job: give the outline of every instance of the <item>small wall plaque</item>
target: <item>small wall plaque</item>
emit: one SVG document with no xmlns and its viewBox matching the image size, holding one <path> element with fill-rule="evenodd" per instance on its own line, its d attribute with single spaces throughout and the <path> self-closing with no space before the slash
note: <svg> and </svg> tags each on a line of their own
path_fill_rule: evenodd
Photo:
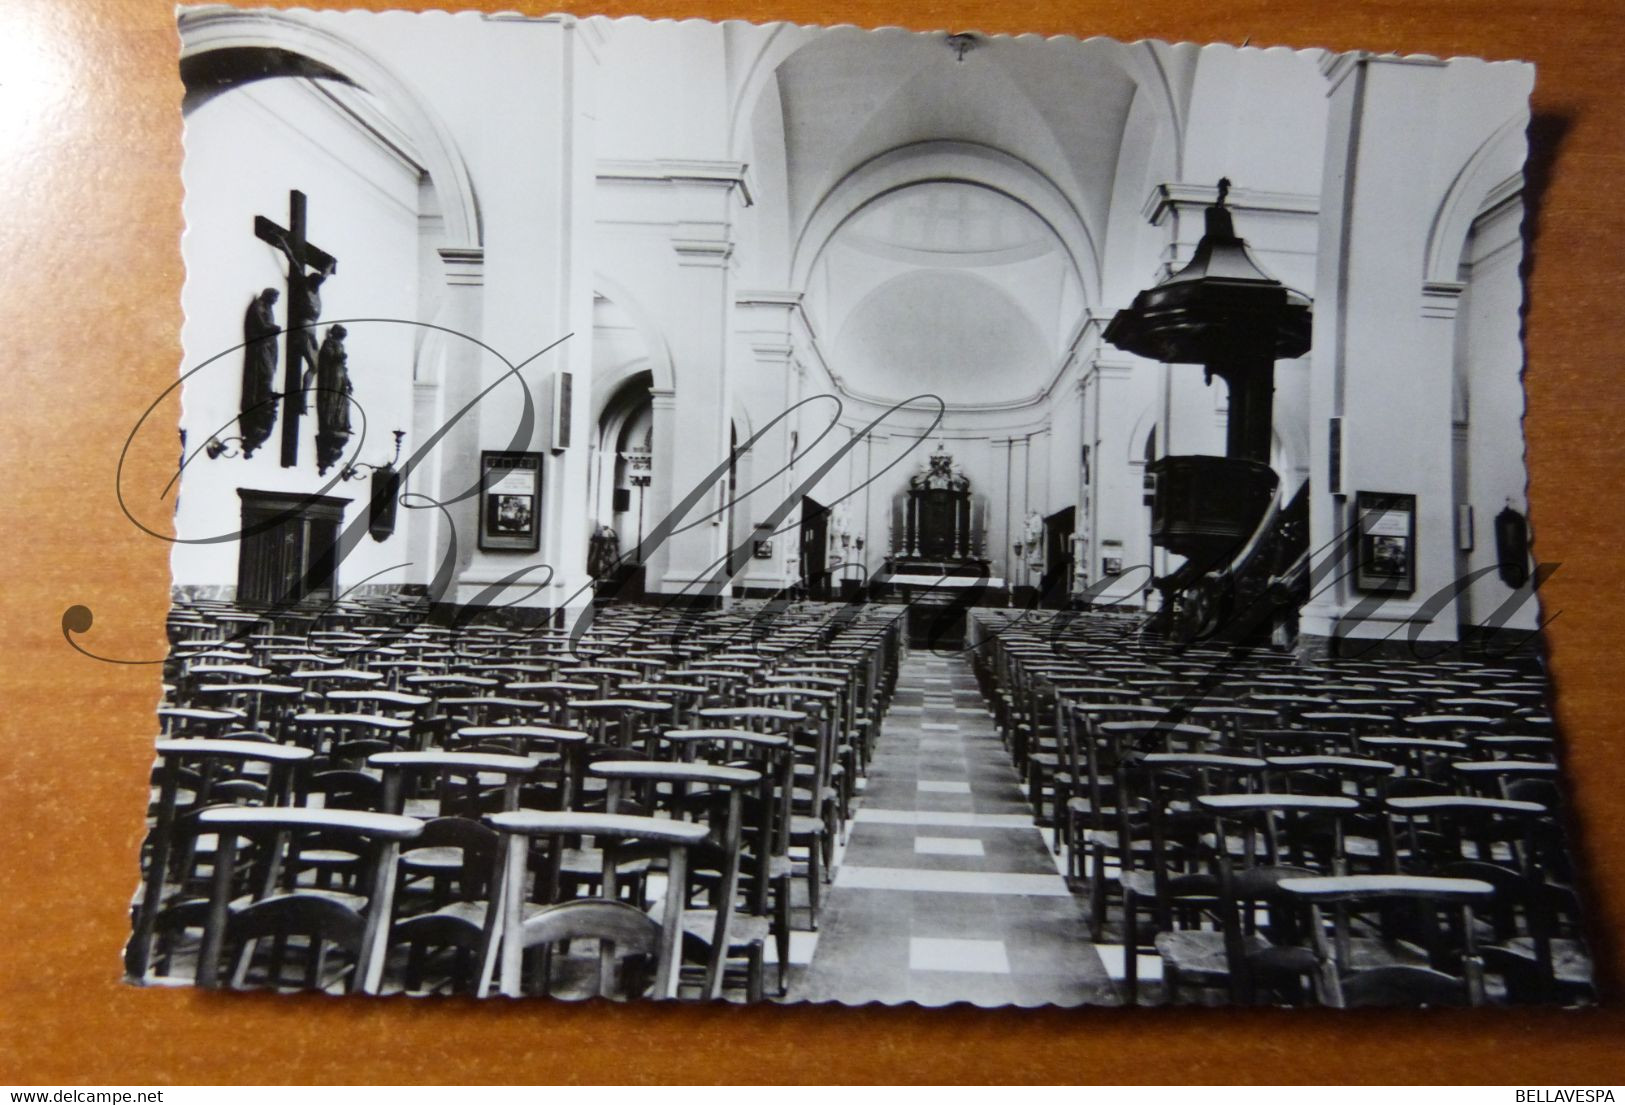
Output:
<svg viewBox="0 0 1625 1105">
<path fill-rule="evenodd" d="M 571 372 L 559 371 L 553 375 L 551 448 L 554 453 L 560 453 L 568 449 L 571 443 L 572 397 L 573 378 Z"/>
</svg>

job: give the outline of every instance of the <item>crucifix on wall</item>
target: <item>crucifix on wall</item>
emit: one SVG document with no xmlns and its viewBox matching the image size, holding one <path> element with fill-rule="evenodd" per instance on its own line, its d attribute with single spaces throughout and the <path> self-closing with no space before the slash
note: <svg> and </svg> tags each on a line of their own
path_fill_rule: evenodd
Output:
<svg viewBox="0 0 1625 1105">
<path fill-rule="evenodd" d="M 336 268 L 336 259 L 306 240 L 306 197 L 301 191 L 289 191 L 289 226 L 285 229 L 264 216 L 255 216 L 255 236 L 280 250 L 288 262 L 288 283 L 284 383 L 282 395 L 283 416 L 281 467 L 294 467 L 298 464 L 299 418 L 305 411 L 303 378 L 314 378 L 318 362 L 316 326 L 321 314 L 320 288 Z"/>
</svg>

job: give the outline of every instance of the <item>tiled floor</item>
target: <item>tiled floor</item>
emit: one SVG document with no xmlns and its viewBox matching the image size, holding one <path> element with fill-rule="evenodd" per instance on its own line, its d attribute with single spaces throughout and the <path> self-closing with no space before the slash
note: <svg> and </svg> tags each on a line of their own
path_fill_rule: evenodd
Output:
<svg viewBox="0 0 1625 1105">
<path fill-rule="evenodd" d="M 961 1000 L 983 1005 L 1114 1004 L 1119 1001 L 1100 955 L 1088 940 L 1085 907 L 1063 882 L 1045 837 L 1036 826 L 966 660 L 915 652 L 904 661 L 896 691 L 833 884 L 828 890 L 810 966 L 793 969 L 789 1000 L 942 1004 Z"/>
</svg>

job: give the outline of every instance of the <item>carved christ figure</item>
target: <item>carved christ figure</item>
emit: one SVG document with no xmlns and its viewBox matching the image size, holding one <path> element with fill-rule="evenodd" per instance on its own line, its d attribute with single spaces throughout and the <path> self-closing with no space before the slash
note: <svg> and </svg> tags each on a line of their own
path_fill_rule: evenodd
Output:
<svg viewBox="0 0 1625 1105">
<path fill-rule="evenodd" d="M 316 272 L 305 272 L 308 266 L 296 254 L 285 233 L 278 232 L 269 239 L 283 254 L 289 264 L 290 302 L 288 312 L 288 326 L 293 336 L 296 365 L 303 365 L 306 380 L 317 372 L 319 351 L 316 336 L 316 325 L 320 319 L 322 308 L 320 293 L 325 280 L 336 271 L 336 261 L 330 261 Z M 306 413 L 307 408 L 301 396 L 299 413 Z"/>
<path fill-rule="evenodd" d="M 275 425 L 277 414 L 275 373 L 278 361 L 277 338 L 280 332 L 272 311 L 280 295 L 275 288 L 266 288 L 251 301 L 244 318 L 244 355 L 239 425 L 244 444 L 244 457 L 250 457 L 268 439 Z"/>
</svg>

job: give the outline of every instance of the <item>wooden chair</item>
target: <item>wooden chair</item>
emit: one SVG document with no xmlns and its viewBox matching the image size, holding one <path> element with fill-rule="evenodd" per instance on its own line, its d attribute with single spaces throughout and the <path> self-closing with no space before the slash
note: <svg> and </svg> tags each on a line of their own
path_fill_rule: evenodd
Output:
<svg viewBox="0 0 1625 1105">
<path fill-rule="evenodd" d="M 1356 754 L 1367 755 L 1392 761 L 1400 765 L 1405 776 L 1413 780 L 1437 780 L 1445 771 L 1446 766 L 1466 752 L 1468 746 L 1463 741 L 1448 738 L 1369 734 L 1358 737 Z"/>
<path fill-rule="evenodd" d="M 704 841 L 709 831 L 704 825 L 654 818 L 598 813 L 545 812 L 523 810 L 489 815 L 486 821 L 502 835 L 498 858 L 502 873 L 496 900 L 486 916 L 487 945 L 482 955 L 478 993 L 485 997 L 494 981 L 503 995 L 518 996 L 522 991 L 523 958 L 526 948 L 558 940 L 554 928 L 525 919 L 524 904 L 528 897 L 529 843 L 532 839 L 548 840 L 556 850 L 565 837 L 589 836 L 603 845 L 626 841 L 665 846 L 668 882 L 660 932 L 654 998 L 676 997 L 688 848 Z M 616 871 L 612 848 L 605 846 L 601 883 L 603 900 L 614 902 Z"/>
<path fill-rule="evenodd" d="M 531 808 L 554 809 L 574 808 L 580 789 L 584 767 L 591 742 L 589 734 L 579 730 L 545 725 L 511 724 L 492 726 L 471 726 L 456 728 L 447 735 L 444 751 L 524 756 L 537 762 L 537 769 L 522 782 L 520 805 Z"/>
<path fill-rule="evenodd" d="M 1474 792 L 1487 797 L 1510 798 L 1509 788 L 1520 780 L 1534 779 L 1555 780 L 1558 776 L 1558 765 L 1554 762 L 1538 760 L 1497 759 L 1493 760 L 1456 761 L 1451 766 L 1452 771 Z"/>
<path fill-rule="evenodd" d="M 402 912 L 408 910 L 407 895 L 426 899 L 430 909 L 439 909 L 457 902 L 473 902 L 490 899 L 489 883 L 494 864 L 498 839 L 496 832 L 479 821 L 453 816 L 436 818 L 425 822 L 422 834 L 400 856 Z M 429 884 L 426 892 L 419 886 L 425 878 Z"/>
<path fill-rule="evenodd" d="M 687 726 L 694 719 L 695 713 L 710 692 L 704 683 L 662 682 L 632 682 L 620 684 L 621 693 L 649 699 L 669 702 L 671 706 L 670 724 L 677 728 Z"/>
<path fill-rule="evenodd" d="M 390 813 L 429 813 L 433 818 L 454 815 L 477 817 L 484 812 L 518 809 L 522 782 L 536 770 L 540 761 L 528 756 L 432 750 L 417 752 L 392 752 L 375 754 L 367 759 L 369 767 L 382 772 L 383 808 Z M 436 781 L 432 810 L 407 808 L 411 783 L 428 775 Z M 485 794 L 488 787 L 495 791 L 488 800 Z"/>
<path fill-rule="evenodd" d="M 591 683 L 595 687 L 592 697 L 601 698 L 630 697 L 615 691 L 620 684 L 641 681 L 643 672 L 635 668 L 593 664 L 564 667 L 559 670 L 559 676 L 573 681 Z"/>
<path fill-rule="evenodd" d="M 1218 882 L 1199 837 L 1209 815 L 1196 816 L 1195 802 L 1204 794 L 1240 792 L 1255 781 L 1267 765 L 1262 759 L 1213 753 L 1130 753 L 1120 760 L 1117 772 L 1117 830 L 1113 839 L 1095 836 L 1098 847 L 1091 885 L 1091 926 L 1103 924 L 1108 882 L 1105 877 L 1107 861 L 1115 861 L 1122 912 L 1126 1002 L 1138 1003 L 1138 952 L 1141 947 L 1157 948 L 1160 935 L 1178 928 L 1190 929 L 1195 918 L 1217 904 Z M 1151 915 L 1150 939 L 1142 939 L 1141 912 Z M 1225 847 L 1222 836 L 1216 847 Z"/>
<path fill-rule="evenodd" d="M 1513 1003 L 1545 1003 L 1582 1004 L 1595 999 L 1594 966 L 1580 927 L 1578 897 L 1573 888 L 1548 881 L 1540 870 L 1525 872 L 1497 864 L 1465 860 L 1439 869 L 1440 876 L 1477 879 L 1495 886 L 1495 898 L 1486 912 L 1494 930 L 1489 943 L 1480 949 L 1487 972 L 1501 979 L 1507 1000 Z"/>
<path fill-rule="evenodd" d="M 189 707 L 160 707 L 157 711 L 162 735 L 173 739 L 192 738 L 214 739 L 223 737 L 228 729 L 241 726 L 247 720 L 244 711 L 233 709 L 209 709 Z"/>
<path fill-rule="evenodd" d="M 1220 739 L 1215 751 L 1229 751 L 1238 754 L 1255 754 L 1255 743 L 1251 738 L 1252 730 L 1272 727 L 1277 717 L 1275 711 L 1266 708 L 1241 704 L 1211 704 L 1203 703 L 1186 709 L 1181 719 L 1214 729 Z"/>
<path fill-rule="evenodd" d="M 1527 872 L 1533 859 L 1536 828 L 1549 811 L 1538 802 L 1455 795 L 1390 796 L 1384 803 L 1392 818 L 1396 869 L 1429 875 L 1437 868 L 1466 859 L 1503 862 Z"/>
<path fill-rule="evenodd" d="M 276 682 L 302 685 L 310 695 L 320 695 L 332 690 L 384 684 L 385 676 L 381 673 L 337 666 L 329 666 L 312 669 L 287 671 L 278 676 Z"/>
<path fill-rule="evenodd" d="M 1258 792 L 1202 795 L 1194 799 L 1197 810 L 1213 818 L 1213 860 L 1218 882 L 1211 926 L 1164 931 L 1157 935 L 1156 947 L 1164 966 L 1164 982 L 1170 1000 L 1177 1000 L 1182 985 L 1224 989 L 1232 1001 L 1252 1003 L 1260 993 L 1291 994 L 1313 963 L 1294 953 L 1293 942 L 1299 933 L 1293 908 L 1284 909 L 1278 885 L 1285 878 L 1344 872 L 1344 821 L 1361 808 L 1357 800 L 1343 796 Z"/>
<path fill-rule="evenodd" d="M 1401 875 L 1356 875 L 1283 879 L 1279 889 L 1302 903 L 1309 912 L 1308 932 L 1316 962 L 1316 998 L 1321 1004 L 1339 1008 L 1372 1005 L 1482 1005 L 1484 1000 L 1483 965 L 1476 948 L 1474 907 L 1490 900 L 1495 888 L 1482 880 Z M 1429 944 L 1431 964 L 1390 963 L 1361 967 L 1354 963 L 1351 908 L 1362 905 L 1407 907 L 1415 924 L 1409 931 L 1422 933 Z M 1455 974 L 1440 970 L 1441 965 L 1457 967 Z M 1334 914 L 1329 926 L 1325 914 L 1328 909 Z M 1440 914 L 1454 915 L 1441 923 Z"/>
<path fill-rule="evenodd" d="M 286 707 L 296 702 L 303 692 L 301 688 L 293 685 L 252 681 L 221 684 L 205 684 L 197 687 L 195 693 L 200 701 L 223 702 L 225 710 L 243 715 L 243 724 L 250 730 L 264 730 L 279 738 L 284 730 Z"/>
<path fill-rule="evenodd" d="M 285 973 L 289 967 L 289 951 L 304 963 L 297 989 L 354 991 L 357 983 L 366 922 L 360 913 L 333 898 L 304 894 L 273 896 L 232 911 L 227 918 L 225 939 L 226 961 L 236 965 L 228 984 L 233 989 L 259 988 L 286 989 Z M 250 974 L 258 960 L 263 960 L 263 978 L 255 979 Z M 330 958 L 336 952 L 345 962 L 336 969 Z M 268 956 L 256 948 L 268 940 L 271 946 Z"/>
<path fill-rule="evenodd" d="M 849 817 L 855 781 L 839 760 L 836 734 L 845 730 L 840 709 L 842 696 L 837 692 L 819 687 L 796 684 L 774 684 L 747 688 L 744 693 L 748 702 L 802 714 L 805 720 L 794 728 L 798 762 L 796 768 L 798 783 L 796 801 L 798 813 L 820 819 L 826 827 L 824 858 L 826 870 L 832 858 L 834 839 Z"/>
<path fill-rule="evenodd" d="M 642 807 L 652 810 L 660 804 L 657 788 L 669 788 L 666 806 L 678 819 L 698 819 L 709 826 L 710 836 L 688 850 L 688 874 L 691 886 L 702 873 L 714 876 L 709 888 L 711 907 L 703 912 L 688 908 L 683 914 L 685 941 L 699 944 L 707 962 L 701 993 L 711 1000 L 722 996 L 726 956 L 733 947 L 742 855 L 742 799 L 745 791 L 756 788 L 764 779 L 757 770 L 692 762 L 602 761 L 590 765 L 588 773 L 609 781 L 608 814 L 621 813 L 628 798 L 642 797 Z M 762 989 L 762 939 L 746 942 L 752 999 L 759 1000 Z M 720 811 L 714 808 L 720 794 Z"/>
<path fill-rule="evenodd" d="M 1548 735 L 1505 733 L 1475 734 L 1471 739 L 1472 746 L 1477 753 L 1496 759 L 1519 759 L 1555 762 L 1555 739 Z"/>
<path fill-rule="evenodd" d="M 269 769 L 263 791 L 263 802 L 288 806 L 301 788 L 298 774 L 313 758 L 308 750 L 258 742 L 197 739 L 193 740 L 160 740 L 157 744 L 159 789 L 145 851 L 146 863 L 141 897 L 136 909 L 131 940 L 126 951 L 126 972 L 132 980 L 144 982 L 152 951 L 153 938 L 161 910 L 166 906 L 165 889 L 177 851 L 185 851 L 181 884 L 173 888 L 174 893 L 185 894 L 184 878 L 190 872 L 192 842 L 175 839 L 182 771 L 189 767 L 201 768 L 200 785 L 193 797 L 196 803 L 209 804 L 212 781 L 221 769 L 257 765 Z M 217 846 L 215 865 L 220 866 Z"/>
<path fill-rule="evenodd" d="M 525 919 L 523 932 L 526 947 L 548 949 L 584 940 L 595 941 L 599 947 L 593 996 L 617 1000 L 649 996 L 649 978 L 659 973 L 650 964 L 661 962 L 665 951 L 663 926 L 647 913 L 621 901 L 579 899 L 548 907 Z M 546 956 L 543 960 L 542 995 L 554 994 L 553 968 L 563 957 Z"/>
<path fill-rule="evenodd" d="M 658 717 L 671 711 L 671 704 L 657 700 L 626 698 L 570 699 L 567 704 L 570 722 L 593 734 L 596 744 L 606 749 L 623 752 L 639 748 L 652 755 L 658 736 L 654 726 Z"/>
<path fill-rule="evenodd" d="M 396 860 L 401 842 L 421 835 L 422 824 L 414 819 L 379 813 L 282 808 L 221 808 L 202 811 L 199 824 L 218 837 L 208 914 L 198 964 L 197 985 L 208 990 L 220 986 L 222 958 L 232 934 L 235 858 L 240 839 L 253 840 L 263 849 L 255 901 L 301 895 L 297 888 L 284 885 L 284 865 L 298 833 L 346 834 L 368 855 L 370 876 L 363 907 L 353 989 L 375 994 L 381 982 L 396 883 Z M 290 905 L 265 908 L 264 924 L 289 936 L 288 923 L 313 921 L 322 926 L 332 923 L 333 909 L 323 906 L 302 911 Z M 256 928 L 239 924 L 236 935 L 246 941 Z M 235 982 L 242 977 L 240 964 L 228 981 Z M 281 885 L 287 894 L 275 895 Z"/>
<path fill-rule="evenodd" d="M 519 681 L 507 684 L 506 690 L 510 696 L 530 699 L 546 704 L 547 724 L 554 726 L 565 725 L 569 717 L 568 703 L 574 699 L 584 699 L 595 693 L 595 685 L 591 683 L 553 679 Z"/>
<path fill-rule="evenodd" d="M 400 989 L 408 993 L 423 992 L 429 979 L 437 973 L 436 987 L 455 994 L 475 994 L 478 984 L 478 962 L 485 940 L 482 924 L 461 911 L 447 910 L 419 914 L 396 921 L 390 932 L 390 948 L 405 948 L 406 958 L 400 970 Z M 494 840 L 496 833 L 483 826 L 474 826 L 489 832 Z"/>
<path fill-rule="evenodd" d="M 689 729 L 668 731 L 661 739 L 683 762 L 701 761 L 753 768 L 762 777 L 757 795 L 745 798 L 742 866 L 745 906 L 738 919 L 740 931 L 734 941 L 748 946 L 764 930 L 774 939 L 777 953 L 779 994 L 785 994 L 791 935 L 791 883 L 795 870 L 790 855 L 793 791 L 793 750 L 789 737 L 737 729 Z"/>
<path fill-rule="evenodd" d="M 335 767 L 359 762 L 373 749 L 360 742 L 371 742 L 381 748 L 392 749 L 409 740 L 413 729 L 413 722 L 403 718 L 361 713 L 336 713 L 308 711 L 292 715 L 288 720 L 288 735 L 298 745 L 310 750 Z"/>
<path fill-rule="evenodd" d="M 1363 741 L 1374 735 L 1392 734 L 1396 726 L 1394 719 L 1385 713 L 1333 709 L 1301 710 L 1294 715 L 1296 723 L 1305 728 L 1343 733 L 1344 740 L 1338 752 L 1358 755 Z"/>
<path fill-rule="evenodd" d="M 817 930 L 822 888 L 833 849 L 833 803 L 824 803 L 822 810 L 811 806 L 812 800 L 822 794 L 802 786 L 799 780 L 792 801 L 789 834 L 791 847 L 805 850 L 805 863 L 797 873 L 806 878 L 811 928 Z M 735 707 L 706 707 L 699 711 L 701 723 L 726 729 L 733 728 L 784 737 L 796 747 L 800 727 L 809 716 L 801 710 L 756 706 Z"/>
<path fill-rule="evenodd" d="M 1066 852 L 1069 877 L 1084 878 L 1084 857 L 1116 831 L 1117 765 L 1130 740 L 1144 730 L 1121 727 L 1121 723 L 1136 722 L 1154 724 L 1170 716 L 1165 708 L 1133 703 L 1066 705 L 1059 727 L 1066 769 L 1063 775 L 1071 780 L 1071 788 L 1062 805 L 1060 843 Z"/>
<path fill-rule="evenodd" d="M 333 705 L 337 712 L 357 712 L 371 714 L 400 716 L 415 721 L 427 717 L 434 704 L 434 699 L 428 695 L 408 693 L 377 687 L 360 689 L 340 689 L 327 692 L 324 697 L 327 703 Z"/>
</svg>

